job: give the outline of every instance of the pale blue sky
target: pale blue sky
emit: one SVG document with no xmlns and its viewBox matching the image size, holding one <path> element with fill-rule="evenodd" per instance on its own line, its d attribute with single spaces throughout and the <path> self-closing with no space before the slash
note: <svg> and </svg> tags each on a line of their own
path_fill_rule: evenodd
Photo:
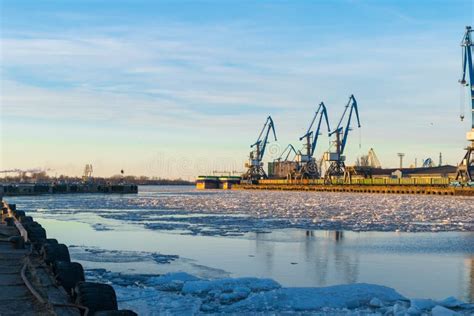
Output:
<svg viewBox="0 0 474 316">
<path fill-rule="evenodd" d="M 301 148 L 298 139 L 306 130 L 314 110 L 322 100 L 327 105 L 331 123 L 336 124 L 350 93 L 358 98 L 362 129 L 350 135 L 347 153 L 349 163 L 373 146 L 384 166 L 395 166 L 398 160 L 396 153 L 405 151 L 407 164 L 429 157 L 436 159 L 442 151 L 446 162 L 456 164 L 461 158 L 470 122 L 461 123 L 459 119 L 461 91 L 457 82 L 461 73 L 461 49 L 459 45 L 465 25 L 473 24 L 473 1 L 119 1 L 2 1 L 1 5 L 1 153 L 0 169 L 39 167 L 53 168 L 57 173 L 80 174 L 86 163 L 93 163 L 96 175 L 111 175 L 123 168 L 126 173 L 166 177 L 182 176 L 187 178 L 217 169 L 242 170 L 248 152 L 267 116 L 271 114 L 274 119 L 281 149 L 290 142 Z M 328 139 L 323 135 L 317 155 L 328 148 Z"/>
</svg>

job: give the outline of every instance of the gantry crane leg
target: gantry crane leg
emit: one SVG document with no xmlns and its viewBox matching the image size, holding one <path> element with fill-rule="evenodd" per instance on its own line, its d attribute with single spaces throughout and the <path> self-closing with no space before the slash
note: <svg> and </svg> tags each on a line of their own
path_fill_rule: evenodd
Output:
<svg viewBox="0 0 474 316">
<path fill-rule="evenodd" d="M 457 181 L 461 181 L 465 182 L 474 181 L 474 174 L 473 176 L 472 171 L 474 168 L 474 144 L 471 145 L 471 146 L 467 148 L 467 151 L 465 156 L 461 163 L 458 167 L 456 178 Z"/>
</svg>

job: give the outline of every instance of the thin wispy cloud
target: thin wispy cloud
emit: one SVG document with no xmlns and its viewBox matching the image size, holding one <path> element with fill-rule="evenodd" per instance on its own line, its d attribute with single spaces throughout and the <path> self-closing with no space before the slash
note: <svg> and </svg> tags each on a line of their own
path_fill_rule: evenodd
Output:
<svg viewBox="0 0 474 316">
<path fill-rule="evenodd" d="M 406 6 L 355 3 L 353 15 L 310 3 L 302 5 L 309 12 L 304 12 L 288 3 L 262 5 L 262 10 L 245 16 L 245 7 L 228 18 L 202 15 L 202 19 L 197 18 L 198 13 L 178 12 L 179 7 L 167 6 L 161 14 L 160 3 L 156 4 L 156 12 L 134 11 L 128 15 L 117 15 L 118 7 L 103 16 L 96 11 L 43 8 L 30 22 L 39 26 L 27 28 L 22 23 L 4 22 L 2 29 L 2 130 L 27 119 L 33 123 L 28 128 L 32 130 L 43 128 L 42 120 L 61 125 L 66 121 L 76 122 L 104 136 L 121 128 L 151 133 L 158 143 L 164 139 L 158 133 L 168 133 L 167 150 L 185 155 L 182 141 L 195 145 L 201 142 L 204 146 L 196 149 L 202 157 L 229 142 L 230 134 L 234 145 L 222 149 L 243 162 L 251 142 L 267 114 L 274 115 L 281 143 L 297 142 L 297 137 L 306 128 L 315 106 L 323 100 L 328 104 L 332 121 L 336 122 L 349 95 L 353 92 L 359 99 L 363 123 L 364 146 L 359 149 L 357 143 L 358 134 L 354 134 L 354 146 L 348 150 L 351 157 L 368 148 L 375 147 L 388 165 L 397 161 L 394 154 L 404 148 L 390 148 L 385 141 L 408 137 L 397 145 L 411 148 L 413 156 L 434 155 L 443 147 L 450 162 L 455 163 L 463 146 L 462 134 L 465 126 L 457 122 L 459 92 L 456 82 L 459 70 L 458 49 L 460 28 L 453 21 L 463 14 L 459 12 L 443 21 L 433 21 L 432 15 Z M 3 167 L 15 167 L 15 160 L 3 157 Z M 100 155 L 100 146 L 89 150 L 90 159 Z M 354 14 L 366 13 L 372 17 L 366 21 L 360 21 Z M 7 149 L 16 140 L 4 137 L 2 143 Z M 356 20 L 361 24 L 353 30 L 345 28 Z M 411 136 L 421 130 L 422 144 Z M 82 134 L 70 132 L 72 144 Z M 385 17 L 387 21 L 372 18 L 375 13 Z M 350 2 L 339 2 L 335 6 L 352 6 Z M 82 167 L 83 161 L 67 157 Z M 175 11 L 177 17 L 160 15 Z M 277 16 L 282 15 L 288 18 L 277 23 Z M 132 156 L 127 163 L 139 165 Z M 146 143 L 141 150 L 147 152 Z"/>
</svg>

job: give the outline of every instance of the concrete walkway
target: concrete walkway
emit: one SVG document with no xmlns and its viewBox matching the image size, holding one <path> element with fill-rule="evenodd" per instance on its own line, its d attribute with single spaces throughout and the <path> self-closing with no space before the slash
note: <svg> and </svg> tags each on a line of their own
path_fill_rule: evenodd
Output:
<svg viewBox="0 0 474 316">
<path fill-rule="evenodd" d="M 25 249 L 13 249 L 12 244 L 8 242 L 8 238 L 19 234 L 15 227 L 8 227 L 4 224 L 0 223 L 0 315 L 54 315 L 51 310 L 47 307 L 39 304 L 24 283 L 21 277 L 21 270 L 23 266 L 25 256 L 29 252 Z"/>
</svg>

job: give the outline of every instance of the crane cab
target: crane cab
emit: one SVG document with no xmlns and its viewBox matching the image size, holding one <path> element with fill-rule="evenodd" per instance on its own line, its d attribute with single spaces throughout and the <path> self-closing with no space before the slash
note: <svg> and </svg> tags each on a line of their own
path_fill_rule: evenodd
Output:
<svg viewBox="0 0 474 316">
<path fill-rule="evenodd" d="M 295 160 L 296 162 L 301 163 L 306 163 L 310 162 L 314 160 L 314 158 L 308 155 L 302 154 L 301 155 L 300 153 L 296 155 Z"/>
<path fill-rule="evenodd" d="M 334 152 L 325 152 L 323 157 L 324 161 L 328 161 L 331 162 L 335 161 L 335 162 L 339 161 L 344 162 L 346 157 L 343 155 L 338 154 L 340 153 Z"/>
<path fill-rule="evenodd" d="M 249 159 L 249 160 L 245 165 L 246 168 L 255 167 L 262 167 L 263 165 L 263 163 L 257 159 Z"/>
</svg>

